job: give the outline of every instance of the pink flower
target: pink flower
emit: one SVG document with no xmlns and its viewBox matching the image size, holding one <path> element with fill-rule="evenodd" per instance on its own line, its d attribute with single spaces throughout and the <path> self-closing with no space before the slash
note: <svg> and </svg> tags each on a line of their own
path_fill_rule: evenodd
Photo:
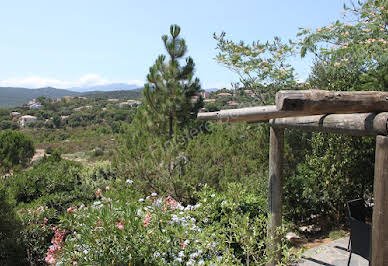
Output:
<svg viewBox="0 0 388 266">
<path fill-rule="evenodd" d="M 110 187 L 108 186 L 106 186 L 105 190 L 108 191 L 110 190 Z"/>
<path fill-rule="evenodd" d="M 170 207 L 173 209 L 175 209 L 177 207 L 178 203 L 177 201 L 170 196 L 169 195 L 166 199 L 165 206 Z"/>
<path fill-rule="evenodd" d="M 43 219 L 42 228 L 45 228 L 45 226 L 48 221 L 48 219 L 46 217 Z"/>
<path fill-rule="evenodd" d="M 102 197 L 102 190 L 99 188 L 98 188 L 95 194 L 99 197 Z"/>
<path fill-rule="evenodd" d="M 74 206 L 72 206 L 67 209 L 67 213 L 69 213 L 73 212 L 74 208 L 75 209 L 77 208 Z"/>
<path fill-rule="evenodd" d="M 56 261 L 55 256 L 57 252 L 57 251 L 61 250 L 62 247 L 61 244 L 66 233 L 66 230 L 60 230 L 56 227 L 55 227 L 52 229 L 56 232 L 55 233 L 51 241 L 51 243 L 54 245 L 51 245 L 46 254 L 45 262 L 48 264 L 55 264 Z"/>
<path fill-rule="evenodd" d="M 120 230 L 124 230 L 124 228 L 123 224 L 119 223 L 116 222 L 116 227 Z"/>
<path fill-rule="evenodd" d="M 52 256 L 54 255 L 47 255 L 45 259 L 45 262 L 50 265 L 55 264 L 56 261 L 54 257 Z"/>
<path fill-rule="evenodd" d="M 72 265 L 77 265 L 77 262 L 76 261 L 72 261 Z"/>
<path fill-rule="evenodd" d="M 149 226 L 147 225 L 150 223 L 151 219 L 151 214 L 148 212 L 144 221 L 143 222 L 143 227 Z"/>
</svg>

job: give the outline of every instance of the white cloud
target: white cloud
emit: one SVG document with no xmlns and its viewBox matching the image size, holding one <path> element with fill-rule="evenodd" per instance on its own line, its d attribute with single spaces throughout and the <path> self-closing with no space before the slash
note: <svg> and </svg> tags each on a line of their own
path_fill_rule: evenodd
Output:
<svg viewBox="0 0 388 266">
<path fill-rule="evenodd" d="M 112 80 L 106 79 L 96 74 L 87 74 L 76 80 L 61 80 L 53 78 L 49 78 L 37 76 L 32 76 L 21 78 L 12 78 L 0 80 L 0 87 L 15 87 L 36 88 L 49 87 L 47 86 L 58 88 L 69 88 L 78 87 L 85 88 L 93 86 L 104 85 L 114 83 L 123 83 L 140 86 L 144 86 L 144 82 L 137 80 L 130 80 L 126 82 L 124 81 Z"/>
</svg>

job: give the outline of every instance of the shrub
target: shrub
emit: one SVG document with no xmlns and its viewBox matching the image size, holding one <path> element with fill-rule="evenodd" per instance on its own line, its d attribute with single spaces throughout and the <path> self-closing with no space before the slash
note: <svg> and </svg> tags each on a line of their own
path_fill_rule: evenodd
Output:
<svg viewBox="0 0 388 266">
<path fill-rule="evenodd" d="M 160 197 L 155 193 L 143 199 L 136 199 L 130 180 L 126 185 L 122 184 L 119 190 L 112 188 L 108 191 L 100 190 L 101 199 L 86 207 L 75 208 L 61 220 L 62 227 L 68 234 L 60 250 L 53 255 L 58 263 L 70 264 L 76 262 L 80 264 L 123 265 L 131 264 L 138 265 L 175 265 L 183 263 L 190 265 L 213 264 L 222 265 L 241 264 L 251 261 L 257 264 L 264 264 L 269 258 L 265 252 L 266 240 L 266 201 L 249 192 L 240 185 L 231 185 L 226 193 L 218 193 L 206 186 L 199 195 L 199 201 L 195 206 L 190 205 L 184 206 L 177 202 L 171 197 Z M 284 245 L 284 254 L 288 250 Z M 289 257 L 283 259 L 288 262 Z M 234 193 L 237 189 L 240 193 Z"/>
<path fill-rule="evenodd" d="M 343 222 L 346 215 L 346 202 L 351 199 L 370 196 L 373 192 L 374 151 L 375 143 L 373 138 L 364 138 L 335 135 L 329 135 L 322 133 L 314 133 L 311 142 L 312 152 L 307 155 L 305 160 L 298 165 L 295 175 L 287 176 L 285 180 L 285 201 L 286 203 L 285 214 L 287 218 L 296 222 L 311 222 L 313 216 L 319 218 L 318 222 L 323 226 L 336 226 Z"/>
<path fill-rule="evenodd" d="M 34 146 L 32 140 L 21 132 L 17 131 L 7 130 L 0 134 L 0 172 L 2 171 L 7 172 L 17 166 L 25 167 L 33 156 L 35 151 Z"/>
<path fill-rule="evenodd" d="M 6 189 L 0 179 L 0 208 L 1 212 L 0 219 L 0 265 L 21 265 L 25 263 L 24 259 L 23 248 L 18 238 L 19 234 L 19 230 L 21 230 L 21 225 L 19 220 L 14 210 L 15 204 L 10 201 L 8 193 Z"/>
<path fill-rule="evenodd" d="M 86 204 L 96 199 L 95 192 L 99 186 L 108 187 L 115 182 L 116 175 L 108 162 L 101 162 L 93 166 L 82 168 L 79 163 L 62 160 L 58 157 L 54 156 L 50 156 L 34 167 L 26 171 L 18 173 L 4 181 L 5 184 L 12 200 L 18 203 L 16 207 L 21 227 L 14 234 L 8 233 L 7 228 L 0 228 L 0 245 L 4 243 L 19 243 L 22 247 L 18 254 L 19 258 L 26 260 L 31 264 L 40 264 L 44 263 L 44 258 L 51 240 L 54 234 L 53 228 L 59 222 L 59 217 L 75 204 Z M 17 225 L 17 220 L 7 223 L 0 220 L 0 224 Z M 6 256 L 11 256 L 12 251 L 11 248 L 5 250 Z M 1 234 L 5 234 L 3 241 Z M 0 197 L 0 205 L 2 200 Z"/>
<path fill-rule="evenodd" d="M 259 191 L 266 195 L 268 160 L 268 125 L 249 125 L 245 124 L 223 125 L 211 124 L 208 129 L 213 133 L 201 133 L 204 129 L 194 127 L 183 132 L 177 132 L 172 140 L 168 140 L 162 137 L 153 136 L 143 132 L 139 132 L 132 125 L 123 137 L 124 144 L 119 153 L 119 157 L 115 164 L 122 175 L 132 179 L 139 190 L 149 192 L 167 193 L 179 200 L 190 204 L 197 200 L 193 192 L 201 188 L 201 185 L 207 184 L 219 191 L 225 190 L 229 182 L 241 182 L 254 191 Z"/>
</svg>

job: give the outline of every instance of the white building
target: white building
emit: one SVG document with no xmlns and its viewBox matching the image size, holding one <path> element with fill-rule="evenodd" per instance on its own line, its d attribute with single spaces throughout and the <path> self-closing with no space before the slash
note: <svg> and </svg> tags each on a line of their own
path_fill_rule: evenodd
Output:
<svg viewBox="0 0 388 266">
<path fill-rule="evenodd" d="M 39 109 L 43 106 L 40 104 L 34 103 L 36 104 L 32 104 L 28 107 L 31 109 Z"/>
<path fill-rule="evenodd" d="M 28 124 L 31 123 L 35 123 L 37 120 L 38 119 L 34 116 L 28 115 L 24 115 L 26 116 L 21 116 L 19 119 L 20 127 L 23 128 Z"/>
<path fill-rule="evenodd" d="M 11 112 L 10 115 L 13 117 L 17 117 L 21 115 L 19 112 L 13 111 L 15 112 Z"/>
</svg>

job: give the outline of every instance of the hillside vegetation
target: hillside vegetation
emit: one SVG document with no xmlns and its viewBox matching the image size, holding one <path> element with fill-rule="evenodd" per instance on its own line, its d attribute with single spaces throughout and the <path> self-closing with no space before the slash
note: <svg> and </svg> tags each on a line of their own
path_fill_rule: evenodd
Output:
<svg viewBox="0 0 388 266">
<path fill-rule="evenodd" d="M 7 139 L 25 140 L 29 148 L 24 160 L 20 160 L 22 154 L 0 148 L 1 153 L 19 155 L 1 170 L 0 189 L 0 265 L 164 265 L 264 265 L 280 258 L 266 249 L 272 240 L 267 238 L 269 125 L 265 123 L 232 123 L 202 122 L 195 119 L 198 112 L 240 107 L 273 104 L 276 91 L 285 89 L 372 90 L 387 91 L 388 17 L 386 1 L 366 0 L 345 10 L 351 15 L 352 21 L 339 21 L 315 30 L 302 28 L 294 40 L 286 42 L 276 37 L 272 40 L 260 40 L 251 44 L 229 40 L 226 33 L 214 34 L 217 45 L 217 62 L 238 74 L 241 80 L 232 91 L 224 89 L 205 94 L 196 75 L 194 60 L 187 55 L 187 44 L 180 34 L 180 26 L 172 25 L 168 34 L 161 37 L 165 51 L 150 67 L 141 99 L 110 99 L 102 97 L 73 97 L 57 101 L 44 97 L 38 97 L 41 109 L 18 108 L 0 109 L 0 124 L 5 133 L 0 135 L 0 143 L 8 148 Z M 331 230 L 347 229 L 346 202 L 353 198 L 372 198 L 375 139 L 285 130 L 283 225 L 276 231 L 282 243 L 276 247 L 282 256 L 276 265 L 294 265 L 300 253 L 294 241 L 286 238 L 286 233 L 292 231 L 300 237 L 298 243 L 307 239 L 328 236 Z M 306 82 L 298 84 L 292 63 L 294 54 L 314 56 L 315 63 Z M 34 116 L 36 120 L 21 128 L 11 111 Z M 44 156 L 30 165 L 31 144 L 47 151 Z"/>
<path fill-rule="evenodd" d="M 66 96 L 81 96 L 90 97 L 97 98 L 95 97 L 110 98 L 141 98 L 141 89 L 128 90 L 112 91 L 98 91 L 78 92 L 69 90 L 53 88 L 49 87 L 45 88 L 33 89 L 22 88 L 12 87 L 0 87 L 0 108 L 14 107 L 21 106 L 26 103 L 41 96 L 49 98 L 60 98 Z"/>
</svg>

